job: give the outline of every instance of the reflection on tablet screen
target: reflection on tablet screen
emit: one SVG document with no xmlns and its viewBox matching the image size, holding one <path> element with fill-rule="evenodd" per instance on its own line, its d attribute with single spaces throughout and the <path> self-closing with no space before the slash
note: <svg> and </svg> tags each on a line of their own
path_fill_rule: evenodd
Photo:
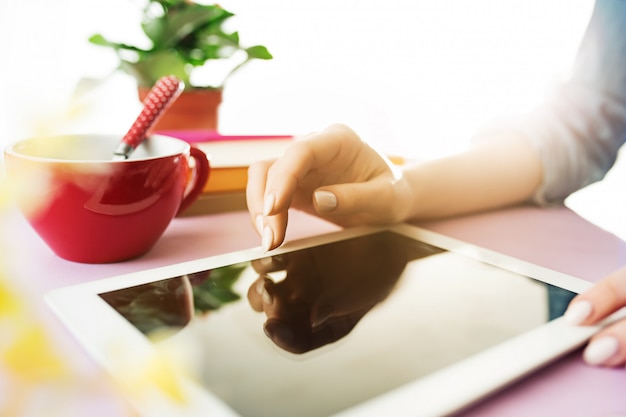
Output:
<svg viewBox="0 0 626 417">
<path fill-rule="evenodd" d="M 101 294 L 102 298 L 144 334 L 166 329 L 171 331 L 171 337 L 160 344 L 191 337 L 202 353 L 199 365 L 203 384 L 244 417 L 327 416 L 424 376 L 538 326 L 562 314 L 574 293 L 387 231 L 248 262 L 166 279 L 161 281 Z"/>
</svg>

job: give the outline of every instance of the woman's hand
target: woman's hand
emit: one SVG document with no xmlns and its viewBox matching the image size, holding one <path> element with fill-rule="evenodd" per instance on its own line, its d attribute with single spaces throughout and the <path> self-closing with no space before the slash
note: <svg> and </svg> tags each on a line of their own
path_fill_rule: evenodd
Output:
<svg viewBox="0 0 626 417">
<path fill-rule="evenodd" d="M 590 325 L 595 324 L 626 305 L 626 266 L 608 276 L 583 293 L 573 299 L 565 314 L 565 320 L 571 324 L 580 325 Z M 621 319 L 610 325 L 593 336 L 583 355 L 586 362 L 592 365 L 615 366 L 623 366 L 626 362 L 626 319 Z"/>
<path fill-rule="evenodd" d="M 284 240 L 288 218 L 288 209 L 292 207 L 321 217 L 342 226 L 365 224 L 389 224 L 404 220 L 408 212 L 408 205 L 411 199 L 406 196 L 410 191 L 401 174 L 388 160 L 365 143 L 348 126 L 334 125 L 319 133 L 312 134 L 295 142 L 282 157 L 275 161 L 256 162 L 248 169 L 247 202 L 250 214 L 257 230 L 262 237 L 262 245 L 265 250 L 270 250 L 280 245 Z"/>
</svg>

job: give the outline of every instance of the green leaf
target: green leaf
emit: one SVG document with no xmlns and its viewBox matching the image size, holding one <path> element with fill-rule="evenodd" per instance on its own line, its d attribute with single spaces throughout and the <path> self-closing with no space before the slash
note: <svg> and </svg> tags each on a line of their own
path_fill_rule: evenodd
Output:
<svg viewBox="0 0 626 417">
<path fill-rule="evenodd" d="M 273 57 L 266 47 L 261 45 L 257 45 L 245 49 L 247 53 L 250 58 L 269 60 L 274 58 Z"/>
<path fill-rule="evenodd" d="M 95 45 L 113 48 L 117 52 L 124 50 L 136 52 L 139 54 L 143 54 L 149 52 L 143 49 L 139 48 L 135 46 L 122 43 L 118 43 L 109 41 L 100 34 L 96 34 L 88 38 L 89 42 Z"/>
<path fill-rule="evenodd" d="M 122 61 L 122 69 L 136 78 L 141 86 L 150 88 L 162 77 L 166 75 L 173 75 L 183 81 L 188 87 L 191 68 L 180 55 L 173 51 L 163 51 L 156 53 L 147 55 L 137 62 Z"/>
<path fill-rule="evenodd" d="M 112 43 L 107 40 L 106 39 L 103 35 L 99 34 L 95 34 L 88 38 L 89 42 L 96 45 L 103 46 L 111 46 Z"/>
<path fill-rule="evenodd" d="M 218 36 L 225 40 L 229 43 L 233 45 L 239 46 L 240 39 L 239 37 L 239 33 L 235 31 L 229 34 L 221 32 Z"/>
<path fill-rule="evenodd" d="M 165 25 L 161 34 L 161 43 L 166 47 L 173 47 L 179 44 L 188 36 L 217 20 L 223 20 L 225 15 L 223 10 L 217 6 L 203 7 L 199 5 L 195 5 L 196 7 L 192 7 L 174 12 L 167 16 L 167 25 Z"/>
<path fill-rule="evenodd" d="M 241 274 L 246 268 L 249 265 L 246 263 L 240 263 L 238 264 L 234 264 L 229 266 L 216 269 L 212 271 L 211 279 L 207 282 L 211 282 L 214 286 L 219 287 L 225 287 L 229 288 L 236 282 Z"/>
<path fill-rule="evenodd" d="M 225 304 L 240 299 L 240 295 L 233 291 L 232 287 L 248 265 L 247 263 L 242 263 L 211 270 L 210 278 L 200 284 L 193 287 L 194 306 L 196 311 L 200 312 L 204 312 L 218 309 Z"/>
<path fill-rule="evenodd" d="M 95 45 L 112 48 L 118 54 L 121 69 L 137 78 L 139 85 L 150 87 L 162 76 L 173 74 L 185 82 L 187 88 L 191 89 L 190 76 L 193 68 L 203 66 L 210 60 L 218 59 L 227 60 L 232 57 L 231 69 L 216 88 L 222 88 L 229 77 L 253 59 L 269 60 L 273 58 L 265 46 L 259 45 L 246 48 L 241 46 L 238 31 L 227 33 L 221 25 L 235 15 L 216 4 L 201 4 L 188 0 L 148 0 L 144 12 L 142 28 L 146 36 L 152 43 L 152 47 L 147 50 L 128 44 L 112 42 L 100 34 L 92 35 L 89 41 Z M 246 55 L 243 61 L 236 58 L 238 51 L 244 51 Z"/>
<path fill-rule="evenodd" d="M 146 35 L 153 45 L 153 49 L 159 50 L 163 48 L 164 35 L 165 25 L 163 17 L 155 17 L 157 18 L 148 19 L 144 21 L 141 25 L 143 31 Z"/>
</svg>

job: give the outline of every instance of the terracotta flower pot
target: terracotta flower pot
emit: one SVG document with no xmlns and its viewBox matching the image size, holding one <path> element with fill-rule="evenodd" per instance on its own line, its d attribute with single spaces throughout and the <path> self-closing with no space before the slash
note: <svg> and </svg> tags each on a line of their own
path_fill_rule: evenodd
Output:
<svg viewBox="0 0 626 417">
<path fill-rule="evenodd" d="M 155 131 L 188 130 L 210 130 L 217 131 L 218 127 L 218 110 L 222 100 L 222 89 L 194 89 L 192 90 L 185 90 L 172 104 L 157 122 L 154 128 Z M 142 102 L 150 90 L 139 86 L 138 91 L 139 98 Z"/>
</svg>

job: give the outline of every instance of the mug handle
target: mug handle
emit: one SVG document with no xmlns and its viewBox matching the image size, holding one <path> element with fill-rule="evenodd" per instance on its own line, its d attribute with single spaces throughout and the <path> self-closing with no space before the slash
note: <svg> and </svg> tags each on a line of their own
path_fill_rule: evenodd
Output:
<svg viewBox="0 0 626 417">
<path fill-rule="evenodd" d="M 190 149 L 190 156 L 195 162 L 195 166 L 193 167 L 192 184 L 187 186 L 187 190 L 179 206 L 176 216 L 180 215 L 187 208 L 199 197 L 203 190 L 209 177 L 210 165 L 207 157 L 205 153 L 197 147 L 191 146 Z"/>
</svg>

